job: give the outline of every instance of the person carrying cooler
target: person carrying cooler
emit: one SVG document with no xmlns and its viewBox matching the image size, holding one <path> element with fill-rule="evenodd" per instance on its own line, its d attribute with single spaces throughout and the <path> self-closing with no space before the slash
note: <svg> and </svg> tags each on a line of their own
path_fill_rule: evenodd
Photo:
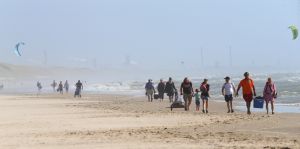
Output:
<svg viewBox="0 0 300 149">
<path fill-rule="evenodd" d="M 192 100 L 192 98 L 194 94 L 192 83 L 187 77 L 183 80 L 183 81 L 181 85 L 180 91 L 183 96 L 185 104 L 185 111 L 189 111 L 189 108 L 191 104 Z"/>
<path fill-rule="evenodd" d="M 164 84 L 163 79 L 161 79 L 159 85 L 158 83 L 157 89 L 159 97 L 159 98 L 162 102 L 164 98 L 165 86 L 165 82 Z"/>
<path fill-rule="evenodd" d="M 233 113 L 234 112 L 232 104 L 233 96 L 236 91 L 234 84 L 231 82 L 230 81 L 230 76 L 229 78 L 228 76 L 224 78 L 226 82 L 224 84 L 222 88 L 222 94 L 225 98 L 225 100 L 227 104 L 228 112 L 226 113 L 231 113 L 229 112 Z"/>
<path fill-rule="evenodd" d="M 153 94 L 155 93 L 155 89 L 151 79 L 149 79 L 145 86 L 146 94 L 148 98 L 148 102 L 152 102 L 153 100 Z"/>
<path fill-rule="evenodd" d="M 238 88 L 236 92 L 236 97 L 238 97 L 238 93 L 241 87 L 242 89 L 243 87 L 243 97 L 246 103 L 247 110 L 247 114 L 250 115 L 251 113 L 250 109 L 251 103 L 253 99 L 254 96 L 256 96 L 255 85 L 254 87 L 254 82 L 250 77 L 249 73 L 247 72 L 245 72 L 244 75 L 245 78 L 244 79 L 240 81 Z"/>
<path fill-rule="evenodd" d="M 209 97 L 210 85 L 208 83 L 208 79 L 203 79 L 205 80 L 201 83 L 200 88 L 201 94 L 201 98 L 203 103 L 202 108 L 202 112 L 204 113 L 208 113 L 208 99 L 210 96 Z"/>
<path fill-rule="evenodd" d="M 269 106 L 268 108 L 269 102 L 271 102 L 271 106 L 272 114 L 274 114 L 274 101 L 277 95 L 275 94 L 277 94 L 277 90 L 275 84 L 276 83 L 273 83 L 271 78 L 268 78 L 268 79 L 265 85 L 263 93 L 265 101 L 266 101 L 266 105 L 267 115 L 269 112 Z"/>
<path fill-rule="evenodd" d="M 195 97 L 196 111 L 199 111 L 200 107 L 200 100 L 201 96 L 198 89 L 196 89 L 195 92 L 196 92 L 194 96 Z"/>
</svg>

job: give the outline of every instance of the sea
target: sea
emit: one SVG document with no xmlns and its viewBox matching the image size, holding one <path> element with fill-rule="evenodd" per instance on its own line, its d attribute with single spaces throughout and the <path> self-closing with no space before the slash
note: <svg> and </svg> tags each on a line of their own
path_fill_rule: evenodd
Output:
<svg viewBox="0 0 300 149">
<path fill-rule="evenodd" d="M 258 73 L 256 74 L 252 74 L 251 77 L 254 81 L 256 89 L 257 96 L 262 96 L 263 89 L 265 84 L 268 77 L 271 77 L 273 81 L 276 85 L 278 93 L 278 97 L 275 102 L 276 102 L 276 112 L 296 113 L 300 113 L 300 73 L 274 73 L 270 74 Z M 145 96 L 145 92 L 144 88 L 146 83 L 149 78 L 140 78 L 138 79 L 119 80 L 109 81 L 103 80 L 99 81 L 91 80 L 82 80 L 84 87 L 84 93 L 116 94 L 124 95 L 139 96 Z M 13 79 L 14 78 L 0 78 L 0 83 L 4 84 L 4 88 L 0 88 L 0 93 L 5 94 L 17 94 L 26 93 L 31 94 L 37 92 L 36 83 L 31 80 L 22 80 L 21 82 Z M 210 93 L 211 97 L 210 99 L 219 102 L 224 102 L 223 96 L 221 94 L 221 89 L 224 82 L 224 77 L 226 76 L 219 74 L 221 75 L 205 75 L 189 77 L 193 84 L 194 88 L 199 88 L 200 85 L 204 78 L 208 79 L 211 89 Z M 50 85 L 53 81 L 49 79 L 41 80 L 43 86 L 42 93 L 54 92 Z M 233 83 L 237 86 L 239 82 L 243 79 L 243 74 L 236 74 L 230 76 Z M 240 96 L 239 98 L 235 98 L 234 102 L 238 103 L 236 108 L 241 110 L 245 110 L 245 104 Z M 180 76 L 171 76 L 175 84 L 178 89 L 184 77 Z M 160 79 L 167 81 L 169 76 L 158 78 L 160 77 L 152 78 L 156 87 Z M 75 84 L 77 80 L 73 79 L 75 80 L 70 80 L 71 92 L 75 90 L 75 86 L 72 84 Z M 263 109 L 254 109 L 254 111 L 266 111 Z"/>
</svg>

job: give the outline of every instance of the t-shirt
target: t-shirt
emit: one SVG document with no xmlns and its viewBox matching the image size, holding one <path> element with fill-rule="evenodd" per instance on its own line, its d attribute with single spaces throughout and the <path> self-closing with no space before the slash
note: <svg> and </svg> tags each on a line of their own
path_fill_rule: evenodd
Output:
<svg viewBox="0 0 300 149">
<path fill-rule="evenodd" d="M 165 90 L 165 84 L 161 82 L 158 84 L 157 90 L 160 92 L 164 92 Z"/>
<path fill-rule="evenodd" d="M 145 87 L 145 89 L 150 90 L 154 89 L 153 83 L 152 82 L 148 82 Z"/>
<path fill-rule="evenodd" d="M 201 94 L 197 93 L 193 96 L 195 96 L 195 100 L 198 101 L 200 101 L 200 95 Z"/>
<path fill-rule="evenodd" d="M 232 83 L 225 83 L 223 86 L 224 91 L 225 89 L 225 95 L 232 95 L 234 91 L 234 84 Z"/>
<path fill-rule="evenodd" d="M 76 83 L 76 87 L 77 89 L 81 89 L 82 87 L 82 83 L 80 82 L 81 83 Z"/>
<path fill-rule="evenodd" d="M 239 86 L 243 88 L 243 92 L 244 96 L 246 94 L 253 94 L 254 83 L 252 79 L 243 79 L 243 81 L 242 79 L 239 85 Z"/>
<path fill-rule="evenodd" d="M 204 96 L 209 96 L 210 85 L 208 84 L 204 84 L 203 82 L 200 86 L 201 95 Z"/>
<path fill-rule="evenodd" d="M 176 89 L 174 83 L 173 82 L 169 82 L 169 80 L 166 84 L 165 89 L 165 93 L 173 94 L 174 93 Z"/>
<path fill-rule="evenodd" d="M 183 88 L 183 93 L 186 94 L 192 94 L 192 88 L 193 90 L 192 86 L 192 83 L 191 82 L 187 83 L 184 83 L 184 81 L 181 85 L 182 90 Z"/>
</svg>

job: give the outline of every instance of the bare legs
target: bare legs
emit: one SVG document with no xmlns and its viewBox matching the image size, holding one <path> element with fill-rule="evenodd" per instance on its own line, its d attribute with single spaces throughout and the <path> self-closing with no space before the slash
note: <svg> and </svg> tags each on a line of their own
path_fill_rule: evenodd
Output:
<svg viewBox="0 0 300 149">
<path fill-rule="evenodd" d="M 251 102 L 246 101 L 247 113 L 249 116 L 251 113 L 250 109 L 251 103 Z"/>
<path fill-rule="evenodd" d="M 152 102 L 153 100 L 153 94 L 147 94 L 148 96 L 148 102 Z"/>
<path fill-rule="evenodd" d="M 232 101 L 231 100 L 227 102 L 227 104 L 228 112 L 226 113 L 231 113 L 229 112 L 233 113 L 234 111 L 233 110 Z"/>
<path fill-rule="evenodd" d="M 208 113 L 208 100 L 204 99 L 202 101 L 203 105 L 202 103 L 202 112 L 204 113 Z"/>
<path fill-rule="evenodd" d="M 270 101 L 271 103 L 271 106 L 272 114 L 274 114 L 274 101 Z M 267 114 L 269 114 L 269 101 L 267 101 L 266 102 L 266 106 Z"/>
<path fill-rule="evenodd" d="M 169 96 L 169 100 L 171 104 L 173 101 L 173 96 Z"/>
</svg>

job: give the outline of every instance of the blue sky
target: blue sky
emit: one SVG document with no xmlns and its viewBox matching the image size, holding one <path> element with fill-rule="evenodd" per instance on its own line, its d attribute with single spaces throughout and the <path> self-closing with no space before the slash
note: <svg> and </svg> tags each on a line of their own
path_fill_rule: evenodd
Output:
<svg viewBox="0 0 300 149">
<path fill-rule="evenodd" d="M 174 67 L 184 61 L 186 66 L 193 67 L 201 65 L 201 48 L 204 52 L 204 62 L 206 66 L 213 66 L 218 63 L 222 67 L 227 67 L 229 63 L 228 49 L 231 45 L 234 66 L 263 66 L 270 65 L 274 66 L 279 64 L 284 67 L 297 67 L 300 62 L 299 58 L 300 50 L 300 40 L 293 41 L 288 26 L 293 24 L 300 25 L 300 2 L 296 0 L 253 0 L 249 1 L 233 0 L 189 0 L 185 1 L 180 0 L 77 0 L 0 0 L 0 47 L 1 53 L 0 62 L 34 65 L 43 63 L 43 51 L 47 52 L 49 65 L 58 66 L 81 66 L 86 67 L 91 66 L 95 58 L 99 66 L 105 66 L 120 67 L 124 62 L 127 55 L 141 67 Z M 22 48 L 23 56 L 19 57 L 15 56 L 12 50 L 18 41 L 23 41 L 27 44 Z"/>
</svg>

